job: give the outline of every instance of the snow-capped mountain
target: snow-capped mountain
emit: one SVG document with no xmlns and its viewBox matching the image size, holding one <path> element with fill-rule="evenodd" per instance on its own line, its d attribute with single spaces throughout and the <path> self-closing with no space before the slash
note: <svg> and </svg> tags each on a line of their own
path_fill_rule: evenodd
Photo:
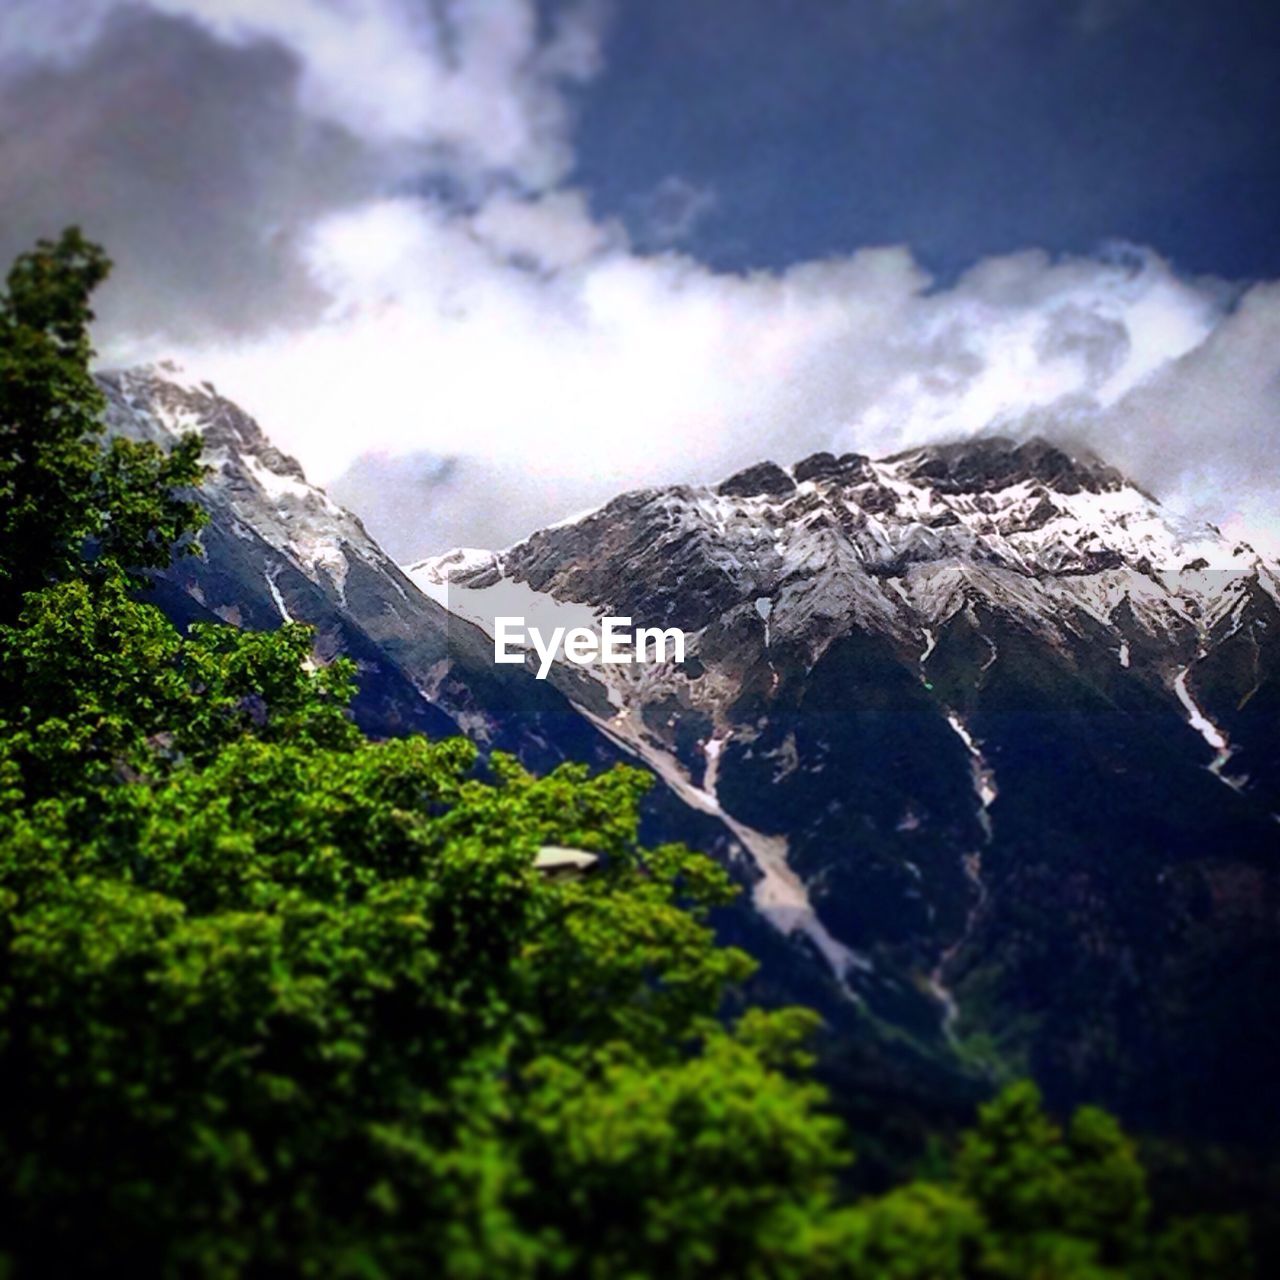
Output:
<svg viewBox="0 0 1280 1280">
<path fill-rule="evenodd" d="M 812 956 L 862 1014 L 927 1042 L 941 1039 L 967 1060 L 1032 1066 L 1061 1096 L 1100 1096 L 1155 1123 L 1180 1123 L 1181 1089 L 1151 1090 L 1152 1053 L 1179 1052 L 1186 1078 L 1217 1086 L 1252 1060 L 1274 1010 L 1271 990 L 1233 990 L 1225 1000 L 1236 1023 L 1214 1040 L 1183 1042 L 1223 993 L 1195 995 L 1228 956 L 1276 955 L 1280 790 L 1278 567 L 1211 527 L 1177 518 L 1103 462 L 1044 443 L 987 438 L 877 459 L 817 454 L 789 468 L 763 462 L 716 485 L 635 491 L 498 553 L 459 550 L 406 567 L 407 576 L 457 615 L 491 632 L 495 615 L 516 613 L 573 625 L 609 614 L 687 631 L 690 660 L 683 665 L 560 668 L 559 687 L 602 734 L 651 767 L 688 807 L 715 820 L 760 912 L 793 949 Z"/>
<path fill-rule="evenodd" d="M 375 734 L 464 732 L 486 747 L 512 750 L 533 767 L 547 768 L 567 756 L 603 763 L 613 756 L 557 692 L 509 669 L 492 667 L 488 639 L 419 592 L 368 535 L 360 521 L 307 481 L 298 463 L 275 448 L 256 422 L 212 387 L 168 363 L 98 375 L 108 402 L 106 421 L 110 432 L 164 444 L 191 430 L 201 435 L 210 472 L 198 495 L 212 518 L 200 535 L 204 556 L 180 558 L 157 584 L 157 602 L 179 621 L 214 620 L 267 629 L 295 619 L 317 627 L 316 650 L 322 661 L 343 652 L 359 664 L 359 691 L 354 709 L 363 727 Z"/>
<path fill-rule="evenodd" d="M 110 430 L 162 442 L 198 430 L 210 465 L 203 559 L 181 558 L 157 583 L 157 599 L 179 622 L 212 618 L 265 629 L 290 618 L 315 624 L 320 658 L 346 651 L 361 667 L 357 716 L 370 733 L 462 732 L 544 769 L 562 759 L 640 761 L 661 779 L 647 804 L 649 838 L 682 838 L 722 859 L 747 892 L 716 924 L 761 961 L 755 998 L 815 1005 L 827 1016 L 824 1067 L 844 1107 L 909 1096 L 917 1114 L 976 1095 L 998 1074 L 1032 1071 L 1056 1102 L 1099 1099 L 1145 1128 L 1244 1140 L 1280 1137 L 1280 858 L 1280 590 L 1276 566 L 1210 527 L 1178 520 L 1105 463 L 1042 443 L 983 439 L 880 459 L 819 454 L 787 468 L 764 462 L 718 484 L 630 492 L 502 551 L 458 550 L 398 570 L 351 514 L 325 497 L 237 406 L 169 367 L 103 374 Z M 541 626 L 588 624 L 607 614 L 686 630 L 689 650 L 683 665 L 555 666 L 550 680 L 493 661 L 493 618 L 507 613 Z"/>
<path fill-rule="evenodd" d="M 1048 638 L 1069 638 L 1077 611 L 1105 626 L 1120 626 L 1114 611 L 1126 602 L 1140 631 L 1176 644 L 1238 610 L 1251 586 L 1277 595 L 1277 569 L 1245 544 L 1226 540 L 1214 527 L 1178 519 L 1102 462 L 1076 460 L 1038 439 L 1020 446 L 1002 438 L 985 438 L 965 445 L 925 447 L 878 463 L 858 455 L 816 454 L 788 470 L 766 462 L 713 487 L 682 487 L 633 493 L 498 554 L 463 548 L 408 567 L 421 586 L 480 587 L 499 574 L 565 601 L 595 601 L 598 609 L 640 609 L 647 620 L 701 630 L 741 603 L 752 602 L 776 641 L 805 637 L 817 646 L 850 623 L 913 642 L 978 596 L 1014 609 Z M 660 559 L 668 569 L 656 582 L 643 566 Z M 572 552 L 588 540 L 595 550 L 590 558 Z"/>
</svg>

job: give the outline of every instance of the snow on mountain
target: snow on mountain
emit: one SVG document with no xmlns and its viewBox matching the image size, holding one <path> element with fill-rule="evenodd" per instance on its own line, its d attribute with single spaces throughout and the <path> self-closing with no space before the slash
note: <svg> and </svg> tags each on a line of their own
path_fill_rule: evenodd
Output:
<svg viewBox="0 0 1280 1280">
<path fill-rule="evenodd" d="M 110 430 L 163 443 L 197 430 L 209 465 L 203 559 L 181 558 L 158 580 L 155 599 L 181 623 L 211 618 L 266 629 L 294 619 L 315 625 L 318 659 L 346 652 L 360 668 L 356 716 L 371 733 L 464 732 L 541 770 L 562 761 L 639 760 L 661 780 L 645 802 L 646 839 L 680 838 L 715 855 L 747 891 L 716 925 L 760 960 L 756 998 L 817 1006 L 827 1021 L 826 1055 L 846 1100 L 908 1089 L 922 1102 L 969 1097 L 988 1073 L 1032 1071 L 1058 1105 L 1098 1099 L 1150 1129 L 1185 1132 L 1188 1114 L 1217 1138 L 1280 1132 L 1280 1104 L 1271 1085 L 1280 1066 L 1275 966 L 1280 960 L 1280 599 L 1276 565 L 1209 526 L 1180 520 L 1106 464 L 1044 443 L 983 439 L 880 458 L 818 454 L 787 468 L 764 462 L 719 483 L 629 492 L 498 552 L 465 548 L 400 568 L 234 405 L 180 371 L 158 366 L 102 375 Z M 515 614 L 544 632 L 612 615 L 687 632 L 686 662 L 585 667 L 556 663 L 548 680 L 493 660 L 493 617 Z"/>
<path fill-rule="evenodd" d="M 315 626 L 317 656 L 324 661 L 342 652 L 357 661 L 359 690 L 353 710 L 363 726 L 376 735 L 420 731 L 440 735 L 464 731 L 484 747 L 511 750 L 531 765 L 544 769 L 569 756 L 601 763 L 613 758 L 607 747 L 558 693 L 508 668 L 493 669 L 489 643 L 479 631 L 418 590 L 368 535 L 359 519 L 308 482 L 298 463 L 274 447 L 256 421 L 212 387 L 168 363 L 99 374 L 98 381 L 107 398 L 106 423 L 110 432 L 167 445 L 188 431 L 201 435 L 209 474 L 197 494 L 211 517 L 200 536 L 205 556 L 180 558 L 156 584 L 157 601 L 180 622 L 215 620 L 266 629 L 294 620 Z"/>
<path fill-rule="evenodd" d="M 496 575 L 550 579 L 563 588 L 584 578 L 583 566 L 563 553 L 576 530 L 584 540 L 625 516 L 627 527 L 644 526 L 654 543 L 607 548 L 611 568 L 677 551 L 676 568 L 722 579 L 728 593 L 776 602 L 779 635 L 804 632 L 815 614 L 848 618 L 904 636 L 945 620 L 975 594 L 1016 605 L 1051 632 L 1060 629 L 1064 604 L 1111 626 L 1115 608 L 1128 599 L 1141 625 L 1155 635 L 1192 621 L 1204 628 L 1237 605 L 1240 585 L 1253 579 L 1275 598 L 1280 592 L 1276 567 L 1242 542 L 1227 540 L 1212 526 L 1180 519 L 1102 464 L 1077 463 L 1038 440 L 1021 446 L 995 438 L 976 445 L 931 447 L 876 463 L 856 455 L 816 455 L 787 470 L 766 463 L 713 487 L 681 487 L 630 494 L 580 518 L 559 523 L 504 552 L 455 551 L 417 563 L 407 571 L 430 587 L 486 585 Z M 705 623 L 720 600 L 694 594 L 680 606 L 680 575 L 672 574 L 662 618 Z M 946 470 L 975 457 L 989 468 Z M 1044 476 L 1045 458 L 1063 461 Z"/>
<path fill-rule="evenodd" d="M 638 626 L 682 626 L 689 638 L 686 664 L 559 668 L 551 677 L 599 732 L 650 767 L 685 805 L 717 821 L 746 873 L 754 906 L 782 937 L 814 959 L 854 1006 L 920 1037 L 994 1035 L 1023 1052 L 1066 1055 L 1060 1077 L 1067 1092 L 1104 1079 L 1108 1067 L 1085 1042 L 1101 1022 L 1141 1062 L 1141 1038 L 1173 1033 L 1126 1024 L 1126 964 L 1177 987 L 1181 954 L 1153 921 L 1180 919 L 1193 881 L 1212 901 L 1213 932 L 1245 907 L 1233 885 L 1277 875 L 1280 747 L 1274 728 L 1280 670 L 1280 570 L 1246 544 L 1174 515 L 1104 462 L 1038 441 L 991 438 L 917 449 L 885 459 L 817 454 L 788 468 L 762 462 L 718 484 L 633 491 L 501 551 L 458 550 L 408 566 L 406 575 L 450 609 L 491 635 L 496 614 L 530 614 L 564 625 L 624 614 Z M 1059 978 L 1092 993 L 1090 1018 L 1046 1020 L 1037 952 L 1050 946 Z M 1134 899 L 1160 904 L 1151 924 L 1134 916 Z M 1023 936 L 1027 918 L 1040 920 L 1038 942 Z"/>
<path fill-rule="evenodd" d="M 309 578 L 324 577 L 341 600 L 353 556 L 380 568 L 388 562 L 356 517 L 330 500 L 324 491 L 308 483 L 299 464 L 273 446 L 256 422 L 205 382 L 198 382 L 178 366 L 168 362 L 100 375 L 99 381 L 108 398 L 107 427 L 161 443 L 170 443 L 185 432 L 196 432 L 204 439 L 204 461 L 212 470 L 203 488 L 230 510 L 240 528 L 252 531 L 290 558 Z"/>
<path fill-rule="evenodd" d="M 751 605 L 765 624 L 764 648 L 798 642 L 813 662 L 831 641 L 852 627 L 888 637 L 927 662 L 939 628 L 977 606 L 1003 612 L 1060 646 L 1078 641 L 1085 627 L 1098 632 L 1124 669 L 1146 660 L 1183 699 L 1189 668 L 1224 618 L 1236 626 L 1255 589 L 1280 600 L 1280 570 L 1245 543 L 1228 540 L 1215 527 L 1178 518 L 1099 459 L 1073 457 L 1038 439 L 1020 445 L 1000 437 L 926 448 L 878 461 L 855 455 L 817 454 L 787 469 L 765 462 L 714 486 L 683 486 L 629 494 L 572 520 L 563 521 L 502 552 L 462 548 L 409 565 L 405 573 L 424 591 L 491 633 L 494 615 L 528 613 L 574 626 L 609 613 L 629 612 L 639 624 L 682 625 L 693 630 L 692 652 L 736 610 Z M 596 668 L 613 705 L 625 705 L 637 690 L 688 685 L 677 672 Z M 711 712 L 735 690 L 711 671 L 689 698 Z M 999 654 L 991 645 L 985 669 Z"/>
</svg>

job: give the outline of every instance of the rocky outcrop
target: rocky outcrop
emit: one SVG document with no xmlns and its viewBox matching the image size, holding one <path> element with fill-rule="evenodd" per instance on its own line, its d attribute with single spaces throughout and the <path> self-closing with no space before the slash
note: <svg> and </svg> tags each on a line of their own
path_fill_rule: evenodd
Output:
<svg viewBox="0 0 1280 1280">
<path fill-rule="evenodd" d="M 913 450 L 882 461 L 820 453 L 787 470 L 764 463 L 715 486 L 637 491 L 456 572 L 440 559 L 412 567 L 416 581 L 462 584 L 482 626 L 486 592 L 507 584 L 536 589 L 546 600 L 688 629 L 691 659 L 683 668 L 595 671 L 591 703 L 565 679 L 561 686 L 610 739 L 655 770 L 681 804 L 720 825 L 716 843 L 775 937 L 752 934 L 766 989 L 820 1003 L 839 1034 L 864 1044 L 869 1016 L 929 1060 L 962 1071 L 1033 1070 L 1057 1103 L 1101 1098 L 1139 1124 L 1183 1132 L 1190 1114 L 1213 1135 L 1280 1134 L 1280 1106 L 1258 1113 L 1266 1074 L 1280 1069 L 1280 1045 L 1266 1051 L 1280 998 L 1261 974 L 1280 957 L 1280 917 L 1261 907 L 1242 932 L 1243 893 L 1280 902 L 1280 784 L 1276 764 L 1280 623 L 1276 566 L 1210 527 L 1177 519 L 1105 463 L 1044 442 L 991 439 Z M 1247 976 L 1224 987 L 1211 978 L 1223 964 Z M 1193 1031 L 1205 1019 L 1218 1029 L 1210 1042 Z"/>
</svg>

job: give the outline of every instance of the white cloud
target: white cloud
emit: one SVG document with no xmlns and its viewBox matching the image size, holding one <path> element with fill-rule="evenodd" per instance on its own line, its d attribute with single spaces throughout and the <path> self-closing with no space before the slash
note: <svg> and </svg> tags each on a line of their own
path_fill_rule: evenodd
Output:
<svg viewBox="0 0 1280 1280">
<path fill-rule="evenodd" d="M 1254 285 L 1201 345 L 1165 365 L 1098 424 L 1099 445 L 1184 507 L 1277 556 L 1280 551 L 1280 282 Z"/>
<path fill-rule="evenodd" d="M 298 61 L 300 106 L 315 117 L 328 119 L 373 144 L 428 144 L 447 153 L 455 164 L 512 175 L 529 187 L 545 187 L 559 178 L 570 165 L 569 116 L 561 90 L 566 83 L 586 81 L 599 70 L 604 11 L 598 3 L 582 2 L 561 11 L 549 39 L 542 33 L 536 0 L 443 0 L 438 5 L 417 0 L 11 0 L 16 6 L 0 44 L 0 56 L 66 61 L 83 53 L 114 14 L 148 12 L 193 20 L 222 41 L 236 45 L 270 41 L 289 51 Z"/>
<path fill-rule="evenodd" d="M 158 9 L 196 18 L 224 39 L 272 39 L 295 52 L 304 71 L 299 86 L 304 107 L 370 140 L 396 142 L 430 141 L 475 168 L 513 174 L 532 187 L 544 186 L 561 176 L 570 163 L 567 114 L 560 90 L 563 82 L 588 79 L 599 66 L 598 12 L 587 5 L 566 12 L 549 42 L 541 38 L 535 0 L 447 0 L 438 7 L 415 0 L 149 0 Z"/>
<path fill-rule="evenodd" d="M 786 461 L 825 446 L 881 453 L 922 440 L 1022 422 L 1029 414 L 1114 445 L 1121 406 L 1237 320 L 1224 321 L 1220 291 L 1180 280 L 1156 254 L 1131 253 L 1101 262 L 1025 253 L 982 263 L 947 289 L 935 290 L 907 249 L 877 249 L 772 274 L 721 275 L 681 255 L 638 256 L 617 230 L 596 227 L 577 194 L 563 192 L 523 203 L 506 195 L 466 216 L 414 198 L 383 199 L 323 221 L 310 238 L 307 261 L 334 303 L 327 318 L 303 332 L 188 353 L 186 358 L 247 404 L 320 481 L 332 480 L 365 451 L 459 455 L 522 489 L 518 502 L 490 492 L 459 518 L 456 541 L 505 540 L 559 514 L 567 493 L 602 500 L 625 486 L 717 477 L 767 455 Z M 1154 469 L 1135 451 L 1140 472 Z"/>
<path fill-rule="evenodd" d="M 625 244 L 625 234 L 620 227 L 593 219 L 584 196 L 576 191 L 558 190 L 534 199 L 521 199 L 509 193 L 499 193 L 486 202 L 470 221 L 470 230 L 498 255 L 546 271 L 558 271 L 580 264 L 610 247 Z"/>
<path fill-rule="evenodd" d="M 583 504 L 640 484 L 716 478 L 768 455 L 784 462 L 823 447 L 878 452 L 1000 425 L 1086 438 L 1148 485 L 1236 528 L 1280 507 L 1270 461 L 1279 440 L 1277 286 L 1260 286 L 1237 303 L 1221 282 L 1183 280 L 1156 253 L 1122 246 L 1096 257 L 1056 260 L 1035 250 L 984 261 L 947 287 L 936 287 L 905 247 L 870 249 L 773 273 L 721 274 L 680 253 L 647 251 L 687 230 L 714 198 L 683 181 L 666 185 L 666 231 L 633 245 L 620 226 L 594 218 L 584 192 L 571 187 L 572 117 L 564 89 L 599 72 L 606 8 L 592 2 L 562 7 L 552 27 L 533 0 L 12 0 L 0 37 L 0 186 L 11 234 L 80 217 L 105 233 L 122 266 L 103 307 L 107 358 L 177 354 L 246 405 L 318 481 L 334 480 L 370 451 L 405 460 L 421 488 L 423 459 L 460 459 L 431 480 L 434 509 L 422 520 L 422 553 L 448 542 L 502 543 Z M 220 336 L 192 335 L 191 316 L 215 316 Z M 163 113 L 175 83 L 186 87 L 185 113 Z M 444 188 L 454 199 L 408 194 Z"/>
</svg>

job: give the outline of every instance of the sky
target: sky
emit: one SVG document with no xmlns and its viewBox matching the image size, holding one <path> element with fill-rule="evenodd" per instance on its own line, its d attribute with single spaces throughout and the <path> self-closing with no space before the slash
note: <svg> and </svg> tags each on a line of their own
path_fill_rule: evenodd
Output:
<svg viewBox="0 0 1280 1280">
<path fill-rule="evenodd" d="M 1280 146 L 1280 8 L 1259 0 L 495 0 L 5 0 L 0 21 L 0 256 L 75 221 L 111 251 L 117 270 L 99 298 L 96 338 L 104 366 L 173 357 L 242 405 L 402 561 L 459 545 L 498 546 L 630 487 L 713 480 L 767 457 L 786 464 L 820 448 L 876 453 L 979 433 L 1038 434 L 1095 449 L 1173 507 L 1280 551 Z"/>
</svg>

